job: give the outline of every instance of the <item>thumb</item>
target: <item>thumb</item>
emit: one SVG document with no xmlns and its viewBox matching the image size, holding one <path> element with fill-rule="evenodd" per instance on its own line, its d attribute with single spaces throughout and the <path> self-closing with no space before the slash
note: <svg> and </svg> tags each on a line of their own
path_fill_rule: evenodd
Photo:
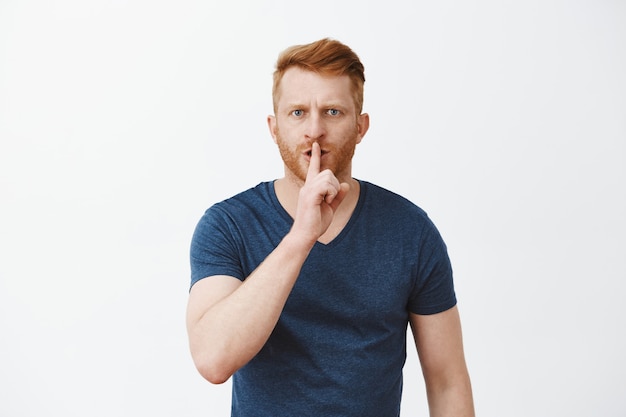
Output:
<svg viewBox="0 0 626 417">
<path fill-rule="evenodd" d="M 336 210 L 350 190 L 350 186 L 349 184 L 344 182 L 340 184 L 340 188 L 338 192 L 334 197 L 331 202 L 327 202 L 333 210 L 334 211 Z"/>
</svg>

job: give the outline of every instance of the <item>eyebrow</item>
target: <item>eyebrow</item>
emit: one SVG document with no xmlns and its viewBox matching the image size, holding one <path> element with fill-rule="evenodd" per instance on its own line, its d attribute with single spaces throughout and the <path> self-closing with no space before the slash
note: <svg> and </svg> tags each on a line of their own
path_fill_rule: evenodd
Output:
<svg viewBox="0 0 626 417">
<path fill-rule="evenodd" d="M 343 110 L 346 109 L 347 106 L 344 105 L 339 103 L 330 102 L 321 107 L 326 108 L 334 108 Z"/>
<path fill-rule="evenodd" d="M 285 106 L 286 109 L 291 109 L 302 108 L 306 107 L 305 105 L 300 103 L 294 102 L 292 103 L 287 103 Z"/>
<path fill-rule="evenodd" d="M 335 102 L 329 102 L 327 103 L 323 103 L 320 107 L 320 108 L 325 109 L 337 109 L 344 110 L 349 106 Z M 287 109 L 294 109 L 309 108 L 309 105 L 296 102 L 292 102 L 294 103 L 289 103 L 285 105 L 286 110 Z"/>
</svg>

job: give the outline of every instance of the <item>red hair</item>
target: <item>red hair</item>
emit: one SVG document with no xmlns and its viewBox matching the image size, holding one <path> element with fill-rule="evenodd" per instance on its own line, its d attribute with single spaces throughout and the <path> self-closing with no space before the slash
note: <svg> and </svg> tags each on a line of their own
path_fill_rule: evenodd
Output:
<svg viewBox="0 0 626 417">
<path fill-rule="evenodd" d="M 284 73 L 291 67 L 297 67 L 323 75 L 332 76 L 339 76 L 346 75 L 350 78 L 353 89 L 353 96 L 358 115 L 361 113 L 363 105 L 363 88 L 365 80 L 364 67 L 359 58 L 349 47 L 336 40 L 325 38 L 309 44 L 292 46 L 283 51 L 278 58 L 273 76 L 273 87 L 272 91 L 274 110 L 276 110 L 280 84 Z"/>
</svg>

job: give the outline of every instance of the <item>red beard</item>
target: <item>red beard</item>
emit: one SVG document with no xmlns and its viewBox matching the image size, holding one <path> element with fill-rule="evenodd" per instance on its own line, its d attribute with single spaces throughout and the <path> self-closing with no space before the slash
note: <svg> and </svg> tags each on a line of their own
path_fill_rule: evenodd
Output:
<svg viewBox="0 0 626 417">
<path fill-rule="evenodd" d="M 324 152 L 321 162 L 320 171 L 327 169 L 331 170 L 335 176 L 341 179 L 345 175 L 350 175 L 351 162 L 354 155 L 357 142 L 357 132 L 350 138 L 346 139 L 340 147 L 322 142 L 321 147 Z M 297 145 L 295 149 L 282 139 L 278 130 L 276 133 L 277 144 L 286 168 L 289 171 L 299 179 L 304 182 L 306 179 L 308 168 L 308 164 L 304 158 L 304 153 L 310 149 L 310 144 L 305 144 Z"/>
</svg>

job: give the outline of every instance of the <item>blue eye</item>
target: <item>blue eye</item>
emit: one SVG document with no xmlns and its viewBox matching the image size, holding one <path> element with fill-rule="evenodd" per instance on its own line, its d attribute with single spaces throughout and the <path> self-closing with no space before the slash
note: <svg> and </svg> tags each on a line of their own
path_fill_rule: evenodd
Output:
<svg viewBox="0 0 626 417">
<path fill-rule="evenodd" d="M 340 114 L 340 111 L 336 109 L 331 109 L 327 110 L 327 113 L 332 116 L 336 116 Z"/>
<path fill-rule="evenodd" d="M 295 116 L 299 117 L 303 115 L 303 111 L 298 109 L 299 110 L 294 110 L 293 109 L 292 114 Z"/>
</svg>

